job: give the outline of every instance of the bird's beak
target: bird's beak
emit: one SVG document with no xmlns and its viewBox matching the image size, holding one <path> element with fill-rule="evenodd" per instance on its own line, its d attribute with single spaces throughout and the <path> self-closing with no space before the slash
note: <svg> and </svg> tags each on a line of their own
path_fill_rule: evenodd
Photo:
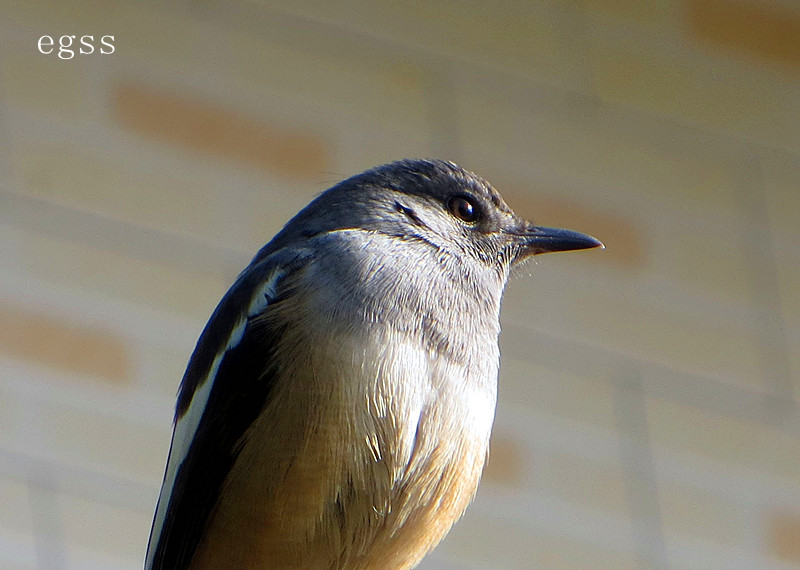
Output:
<svg viewBox="0 0 800 570">
<path fill-rule="evenodd" d="M 516 234 L 519 251 L 515 261 L 520 261 L 530 256 L 544 253 L 597 248 L 604 248 L 603 243 L 591 236 L 570 230 L 529 225 L 521 232 Z"/>
</svg>

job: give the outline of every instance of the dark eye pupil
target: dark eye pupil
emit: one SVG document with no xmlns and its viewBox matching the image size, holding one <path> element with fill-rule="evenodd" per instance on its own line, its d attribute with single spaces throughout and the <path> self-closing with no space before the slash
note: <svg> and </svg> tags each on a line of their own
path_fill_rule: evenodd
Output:
<svg viewBox="0 0 800 570">
<path fill-rule="evenodd" d="M 462 196 L 458 196 L 451 199 L 448 205 L 451 213 L 458 218 L 466 222 L 474 222 L 478 216 L 478 210 L 475 204 L 470 200 Z"/>
</svg>

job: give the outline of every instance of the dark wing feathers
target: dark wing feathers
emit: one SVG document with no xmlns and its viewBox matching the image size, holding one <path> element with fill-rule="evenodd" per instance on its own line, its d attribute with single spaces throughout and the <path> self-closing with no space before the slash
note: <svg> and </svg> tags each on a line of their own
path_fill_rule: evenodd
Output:
<svg viewBox="0 0 800 570">
<path fill-rule="evenodd" d="M 154 549 L 150 570 L 182 570 L 187 568 L 213 513 L 217 497 L 238 453 L 237 443 L 265 406 L 275 382 L 273 348 L 283 332 L 279 328 L 251 315 L 247 320 L 242 338 L 225 352 L 214 377 L 205 381 L 213 383 L 192 442 L 176 474 L 161 529 L 152 528 L 148 550 Z M 193 396 L 212 366 L 215 358 L 227 345 L 236 326 L 247 312 L 249 304 L 261 285 L 278 270 L 285 276 L 299 265 L 298 257 L 294 256 L 293 262 L 283 266 L 274 259 L 265 260 L 245 271 L 220 303 L 200 337 L 183 379 L 176 409 L 176 422 L 189 410 Z M 275 296 L 267 300 L 268 307 L 280 302 L 280 290 L 278 286 Z"/>
</svg>

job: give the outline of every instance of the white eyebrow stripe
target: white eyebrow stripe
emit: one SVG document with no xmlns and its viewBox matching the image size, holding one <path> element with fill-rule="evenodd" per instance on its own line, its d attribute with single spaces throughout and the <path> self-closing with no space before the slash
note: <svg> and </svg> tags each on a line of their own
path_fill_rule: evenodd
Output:
<svg viewBox="0 0 800 570">
<path fill-rule="evenodd" d="M 254 293 L 247 308 L 246 316 L 241 316 L 236 322 L 223 349 L 217 353 L 208 372 L 197 386 L 186 411 L 175 423 L 165 477 L 160 491 L 153 529 L 153 535 L 150 539 L 146 563 L 147 569 L 152 564 L 168 509 L 178 470 L 185 460 L 207 405 L 213 384 L 225 354 L 237 346 L 243 338 L 247 323 L 247 319 L 263 312 L 276 295 L 277 284 L 287 272 L 278 266 L 271 272 L 266 280 Z"/>
</svg>

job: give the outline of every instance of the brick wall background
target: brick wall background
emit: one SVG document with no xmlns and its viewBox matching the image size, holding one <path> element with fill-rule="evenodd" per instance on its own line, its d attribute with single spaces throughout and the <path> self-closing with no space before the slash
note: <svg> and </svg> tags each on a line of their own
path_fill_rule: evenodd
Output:
<svg viewBox="0 0 800 570">
<path fill-rule="evenodd" d="M 477 500 L 449 537 L 422 565 L 425 570 L 503 568 L 800 568 L 800 5 L 790 0 L 544 0 L 393 3 L 238 0 L 222 3 L 178 0 L 171 2 L 0 2 L 0 569 L 140 568 L 169 442 L 174 393 L 195 340 L 219 298 L 254 252 L 312 196 L 342 178 L 397 157 L 435 156 L 452 159 L 492 181 L 517 211 L 538 221 L 593 233 L 607 244 L 607 250 L 541 257 L 511 282 L 504 305 L 503 364 L 492 460 Z M 62 59 L 37 53 L 36 42 L 43 35 L 115 35 L 115 53 Z"/>
</svg>

